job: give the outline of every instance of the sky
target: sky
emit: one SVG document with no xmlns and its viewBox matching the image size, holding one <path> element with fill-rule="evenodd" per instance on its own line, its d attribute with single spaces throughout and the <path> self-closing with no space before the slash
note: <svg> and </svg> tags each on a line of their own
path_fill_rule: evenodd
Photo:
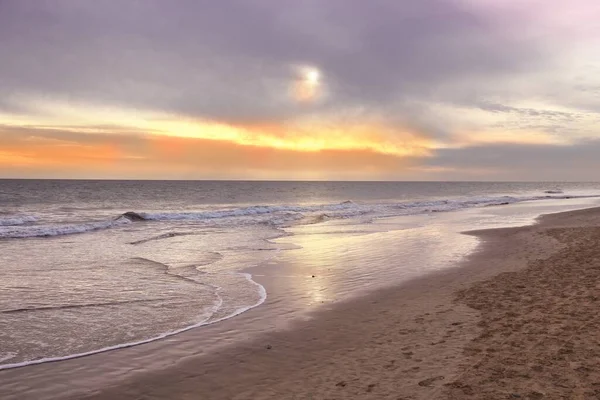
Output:
<svg viewBox="0 0 600 400">
<path fill-rule="evenodd" d="M 597 181 L 600 163 L 600 2 L 591 0 L 134 0 L 0 0 L 0 178 L 212 179 L 391 180 L 422 180 Z"/>
</svg>

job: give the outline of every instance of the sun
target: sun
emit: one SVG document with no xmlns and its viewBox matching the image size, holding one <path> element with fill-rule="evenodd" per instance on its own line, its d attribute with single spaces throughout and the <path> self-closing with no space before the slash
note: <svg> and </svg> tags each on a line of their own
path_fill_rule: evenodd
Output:
<svg viewBox="0 0 600 400">
<path fill-rule="evenodd" d="M 305 73 L 305 78 L 306 82 L 313 85 L 317 85 L 319 84 L 320 76 L 321 75 L 319 70 L 312 68 L 314 69 L 308 69 Z"/>
<path fill-rule="evenodd" d="M 296 77 L 292 84 L 292 98 L 299 103 L 309 103 L 318 99 L 321 94 L 322 78 L 322 73 L 318 68 L 311 66 L 301 66 L 296 68 Z"/>
</svg>

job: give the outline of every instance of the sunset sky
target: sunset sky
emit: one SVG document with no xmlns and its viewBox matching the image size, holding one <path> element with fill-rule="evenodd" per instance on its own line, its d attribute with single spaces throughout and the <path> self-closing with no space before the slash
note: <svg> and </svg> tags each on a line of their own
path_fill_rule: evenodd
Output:
<svg viewBox="0 0 600 400">
<path fill-rule="evenodd" d="M 0 178 L 272 179 L 411 180 L 599 180 L 600 163 L 600 2 L 591 0 L 223 0 L 0 0 Z"/>
</svg>

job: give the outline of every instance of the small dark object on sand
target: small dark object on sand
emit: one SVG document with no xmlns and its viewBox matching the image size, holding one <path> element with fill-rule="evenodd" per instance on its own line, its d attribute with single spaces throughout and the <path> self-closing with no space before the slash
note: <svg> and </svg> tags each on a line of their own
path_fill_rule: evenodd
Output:
<svg viewBox="0 0 600 400">
<path fill-rule="evenodd" d="M 429 378 L 419 382 L 418 383 L 419 386 L 428 387 L 432 385 L 435 381 L 445 379 L 444 376 L 438 376 L 430 378 Z"/>
</svg>

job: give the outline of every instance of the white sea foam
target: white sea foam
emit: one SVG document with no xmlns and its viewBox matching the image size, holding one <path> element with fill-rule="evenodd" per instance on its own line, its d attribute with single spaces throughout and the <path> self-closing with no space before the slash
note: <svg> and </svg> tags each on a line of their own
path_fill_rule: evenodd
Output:
<svg viewBox="0 0 600 400">
<path fill-rule="evenodd" d="M 0 218 L 0 227 L 5 226 L 16 226 L 36 222 L 37 218 L 33 216 L 27 215 L 15 215 L 10 217 L 4 218 Z"/>
<path fill-rule="evenodd" d="M 191 330 L 192 329 L 217 323 L 241 314 L 262 304 L 266 301 L 267 297 L 266 288 L 253 280 L 251 274 L 238 272 L 232 272 L 232 274 L 241 275 L 245 277 L 250 283 L 256 286 L 259 296 L 259 300 L 254 304 L 238 308 L 231 313 L 224 317 L 212 320 L 210 315 L 202 321 L 179 329 L 162 333 L 151 338 L 129 342 L 117 345 L 104 347 L 96 350 L 58 357 L 48 357 L 39 359 L 0 365 L 0 370 L 12 369 L 22 367 L 39 364 L 67 360 L 118 349 L 126 348 L 148 343 Z M 219 295 L 219 301 L 212 311 L 212 316 L 222 306 L 222 298 Z M 217 293 L 221 288 L 216 287 Z M 6 355 L 5 360 L 11 355 Z"/>
<path fill-rule="evenodd" d="M 399 203 L 356 203 L 349 201 L 340 203 L 316 205 L 261 205 L 238 208 L 192 212 L 133 213 L 142 220 L 151 221 L 185 221 L 209 224 L 213 226 L 240 226 L 258 224 L 267 224 L 275 226 L 284 226 L 293 222 L 312 223 L 333 219 L 351 218 L 365 215 L 374 218 L 452 211 L 468 208 L 512 204 L 526 201 L 600 197 L 600 195 L 588 195 L 546 194 L 533 196 L 514 196 L 476 197 L 427 201 L 418 201 Z M 133 222 L 123 215 L 115 220 L 75 224 L 35 225 L 23 225 L 32 221 L 33 217 L 25 216 L 18 220 L 14 218 L 4 220 L 24 224 L 20 225 L 4 225 L 0 222 L 0 238 L 21 238 L 54 236 L 81 233 L 112 228 Z"/>
<path fill-rule="evenodd" d="M 0 363 L 1 363 L 17 356 L 17 353 L 11 352 L 7 352 L 9 353 L 0 354 Z"/>
<path fill-rule="evenodd" d="M 132 221 L 122 218 L 111 221 L 105 221 L 76 224 L 62 224 L 19 226 L 0 226 L 0 238 L 21 238 L 42 237 L 46 237 L 82 233 L 98 230 L 106 229 L 130 223 Z"/>
<path fill-rule="evenodd" d="M 144 219 L 152 221 L 206 221 L 220 219 L 242 224 L 247 223 L 258 223 L 269 222 L 275 225 L 281 224 L 296 220 L 314 221 L 316 216 L 321 219 L 349 218 L 362 215 L 369 214 L 375 218 L 385 216 L 423 214 L 424 213 L 453 211 L 468 208 L 511 204 L 520 202 L 540 200 L 600 197 L 597 195 L 544 195 L 542 196 L 526 196 L 518 197 L 512 196 L 480 197 L 427 201 L 419 201 L 399 203 L 371 203 L 359 204 L 349 201 L 341 203 L 303 206 L 295 205 L 255 206 L 225 210 L 177 213 L 139 213 Z"/>
<path fill-rule="evenodd" d="M 227 210 L 208 211 L 200 212 L 172 213 L 140 213 L 141 216 L 148 220 L 157 220 L 161 221 L 176 220 L 201 220 L 262 215 L 266 214 L 297 213 L 309 212 L 322 210 L 325 211 L 329 210 L 333 211 L 350 209 L 357 206 L 354 202 L 347 201 L 342 203 L 309 206 L 289 205 L 265 206 L 252 206 Z"/>
</svg>

